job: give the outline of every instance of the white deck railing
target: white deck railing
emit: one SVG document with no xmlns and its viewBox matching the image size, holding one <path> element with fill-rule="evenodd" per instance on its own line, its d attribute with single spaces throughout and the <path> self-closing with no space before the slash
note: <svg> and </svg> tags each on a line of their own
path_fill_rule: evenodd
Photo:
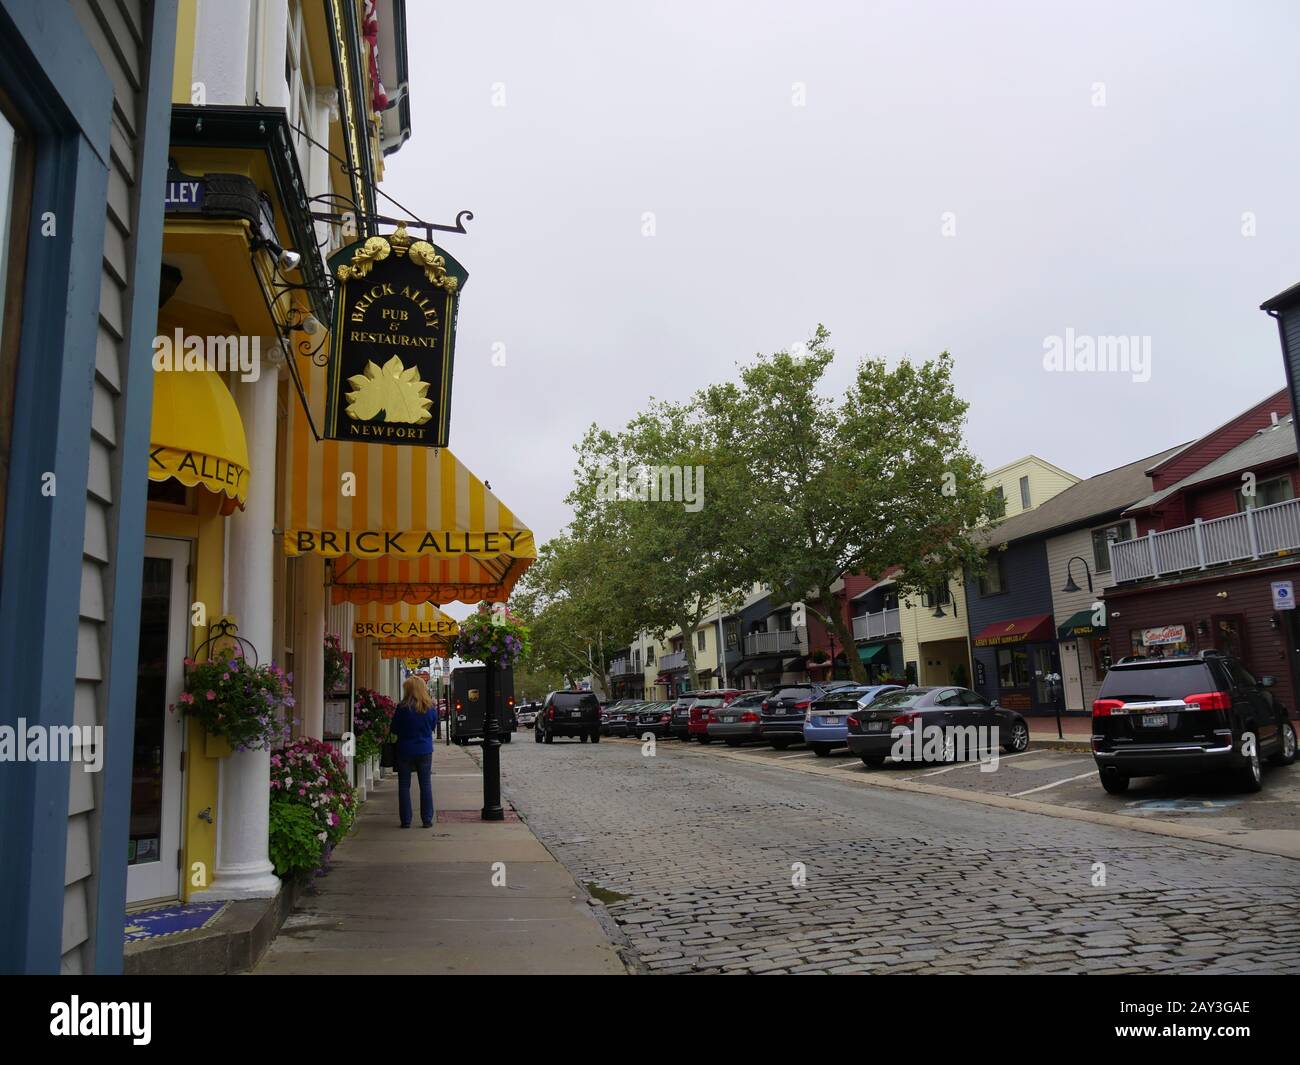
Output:
<svg viewBox="0 0 1300 1065">
<path fill-rule="evenodd" d="M 1134 581 L 1272 555 L 1300 548 L 1300 499 L 1294 499 L 1206 521 L 1198 519 L 1192 524 L 1160 532 L 1150 532 L 1145 537 L 1112 543 L 1110 547 L 1112 573 L 1116 582 Z"/>
<path fill-rule="evenodd" d="M 853 617 L 853 635 L 856 640 L 866 640 L 901 634 L 899 608 L 894 608 L 868 613 Z"/>
</svg>

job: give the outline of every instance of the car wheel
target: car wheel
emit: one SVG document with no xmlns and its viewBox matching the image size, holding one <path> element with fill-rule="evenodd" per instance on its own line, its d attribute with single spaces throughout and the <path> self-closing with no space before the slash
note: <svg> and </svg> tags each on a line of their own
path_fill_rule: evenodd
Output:
<svg viewBox="0 0 1300 1065">
<path fill-rule="evenodd" d="M 1254 749 L 1248 757 L 1246 765 L 1238 771 L 1238 780 L 1242 790 L 1248 792 L 1259 792 L 1262 788 L 1262 769 L 1257 749 Z"/>
<path fill-rule="evenodd" d="M 580 736 L 580 743 L 586 744 L 589 740 L 589 733 L 583 732 Z"/>
<path fill-rule="evenodd" d="M 786 750 L 790 746 L 792 741 L 786 740 L 770 740 L 771 745 L 775 750 L 780 751 Z"/>
<path fill-rule="evenodd" d="M 832 750 L 832 745 L 825 743 L 815 743 L 811 745 L 814 752 L 818 757 L 828 757 Z"/>
<path fill-rule="evenodd" d="M 885 763 L 885 756 L 881 755 L 861 755 L 860 759 L 867 768 L 880 768 Z"/>
<path fill-rule="evenodd" d="M 598 732 L 593 733 L 591 739 L 593 743 L 599 743 L 601 738 Z"/>
<path fill-rule="evenodd" d="M 741 745 L 741 741 L 739 739 L 727 738 L 724 741 L 728 747 L 738 747 Z"/>
<path fill-rule="evenodd" d="M 511 742 L 512 738 L 511 733 L 507 732 L 500 736 L 500 742 L 503 744 L 507 744 Z"/>
<path fill-rule="evenodd" d="M 1002 746 L 1007 753 L 1019 753 L 1027 749 L 1029 741 L 1029 731 L 1027 725 L 1022 721 L 1018 721 L 1012 727 L 1010 740 Z"/>
<path fill-rule="evenodd" d="M 543 734 L 540 729 L 534 728 L 534 737 L 536 743 L 543 743 Z"/>
<path fill-rule="evenodd" d="M 1129 787 L 1130 781 L 1130 777 L 1114 774 L 1106 774 L 1104 773 L 1100 775 L 1100 780 L 1104 790 L 1110 794 L 1121 794 L 1126 793 Z"/>
<path fill-rule="evenodd" d="M 706 745 L 712 743 L 712 737 L 706 735 L 702 735 L 698 737 L 700 743 Z"/>
<path fill-rule="evenodd" d="M 1281 750 L 1270 759 L 1270 764 L 1282 766 L 1293 764 L 1296 760 L 1297 748 L 1296 734 L 1294 726 L 1289 722 L 1284 722 L 1281 726 Z"/>
</svg>

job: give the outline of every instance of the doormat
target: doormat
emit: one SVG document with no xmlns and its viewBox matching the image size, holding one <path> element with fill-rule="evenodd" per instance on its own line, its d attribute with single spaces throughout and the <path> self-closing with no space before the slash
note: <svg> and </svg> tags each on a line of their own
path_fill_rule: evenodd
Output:
<svg viewBox="0 0 1300 1065">
<path fill-rule="evenodd" d="M 436 813 L 436 823 L 469 823 L 482 821 L 480 810 L 449 810 L 439 809 Z M 504 808 L 504 822 L 482 822 L 485 823 L 497 823 L 520 822 L 519 816 L 512 808 Z"/>
<path fill-rule="evenodd" d="M 190 904 L 175 904 L 128 914 L 124 931 L 124 943 L 133 943 L 201 929 L 214 922 L 229 905 L 227 901 Z"/>
</svg>

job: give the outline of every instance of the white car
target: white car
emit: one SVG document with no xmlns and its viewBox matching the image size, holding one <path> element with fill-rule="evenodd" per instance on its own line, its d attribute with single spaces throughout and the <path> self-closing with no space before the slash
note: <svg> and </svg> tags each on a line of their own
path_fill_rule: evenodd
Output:
<svg viewBox="0 0 1300 1065">
<path fill-rule="evenodd" d="M 539 705 L 535 703 L 523 704 L 516 708 L 516 717 L 520 727 L 530 728 L 534 727 L 536 719 L 540 709 Z"/>
</svg>

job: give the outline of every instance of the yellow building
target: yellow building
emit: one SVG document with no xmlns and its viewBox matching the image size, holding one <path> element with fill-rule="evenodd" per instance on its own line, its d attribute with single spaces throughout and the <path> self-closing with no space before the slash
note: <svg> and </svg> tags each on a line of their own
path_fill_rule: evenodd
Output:
<svg viewBox="0 0 1300 1065">
<path fill-rule="evenodd" d="M 919 596 L 900 599 L 900 630 L 905 667 L 919 685 L 952 684 L 969 685 L 973 678 L 964 585 L 960 574 Z M 996 493 L 1005 501 L 1007 516 L 1030 511 L 1077 482 L 1079 478 L 1032 454 L 987 473 L 984 481 L 986 490 Z"/>
</svg>

